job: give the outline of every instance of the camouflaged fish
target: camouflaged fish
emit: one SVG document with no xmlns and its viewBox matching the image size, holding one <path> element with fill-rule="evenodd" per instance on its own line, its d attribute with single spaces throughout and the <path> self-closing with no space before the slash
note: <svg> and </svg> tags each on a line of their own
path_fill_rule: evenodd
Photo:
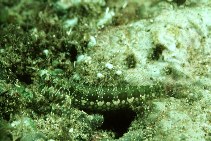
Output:
<svg viewBox="0 0 211 141">
<path fill-rule="evenodd" d="M 83 109 L 96 110 L 109 110 L 123 108 L 129 108 L 142 105 L 148 100 L 161 97 L 172 96 L 184 96 L 183 91 L 185 89 L 195 81 L 201 79 L 202 75 L 210 76 L 209 73 L 211 64 L 209 60 L 204 59 L 204 56 L 211 56 L 211 8 L 197 7 L 199 8 L 185 8 L 177 10 L 166 10 L 156 17 L 151 19 L 143 20 L 127 25 L 114 28 L 107 28 L 95 37 L 92 37 L 92 43 L 84 54 L 79 55 L 76 62 L 74 75 L 71 78 L 71 83 L 70 90 L 73 97 L 72 103 L 73 105 Z"/>
</svg>

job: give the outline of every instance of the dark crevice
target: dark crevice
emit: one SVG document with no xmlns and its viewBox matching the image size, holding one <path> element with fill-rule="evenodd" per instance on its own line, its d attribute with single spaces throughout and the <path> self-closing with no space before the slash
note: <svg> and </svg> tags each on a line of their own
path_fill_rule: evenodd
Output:
<svg viewBox="0 0 211 141">
<path fill-rule="evenodd" d="M 176 0 L 172 1 L 175 2 L 178 6 L 182 5 L 187 1 L 185 0 Z"/>
<path fill-rule="evenodd" d="M 130 54 L 126 57 L 125 62 L 126 60 L 126 64 L 128 68 L 128 69 L 133 68 L 135 68 L 137 63 L 137 61 L 134 54 Z"/>
<path fill-rule="evenodd" d="M 76 60 L 78 54 L 77 47 L 76 46 L 72 46 L 69 51 L 71 55 L 70 58 L 71 62 L 77 61 Z"/>
<path fill-rule="evenodd" d="M 155 47 L 155 49 L 154 47 L 150 58 L 153 60 L 157 60 L 161 59 L 161 56 L 163 51 L 166 47 L 164 45 L 160 44 L 156 44 Z"/>
<path fill-rule="evenodd" d="M 65 57 L 69 59 L 70 59 L 71 63 L 72 62 L 76 61 L 78 53 L 78 45 L 70 42 L 64 41 L 63 40 L 60 44 L 60 49 L 59 47 L 57 51 L 60 52 L 64 52 L 65 53 Z"/>
<path fill-rule="evenodd" d="M 29 72 L 26 70 L 27 66 L 27 65 L 19 63 L 15 64 L 14 63 L 11 67 L 11 70 L 14 75 L 19 81 L 24 83 L 28 85 L 32 84 L 33 82 L 31 72 Z"/>
<path fill-rule="evenodd" d="M 17 78 L 20 82 L 24 82 L 25 84 L 29 85 L 33 83 L 32 78 L 33 77 L 29 74 L 25 73 L 23 74 L 16 74 Z"/>
<path fill-rule="evenodd" d="M 128 129 L 130 126 L 131 122 L 135 119 L 136 115 L 136 113 L 130 109 L 128 108 L 124 108 L 126 109 L 122 109 L 107 111 L 99 112 L 97 113 L 103 115 L 104 119 L 104 121 L 101 127 L 99 128 L 100 130 L 111 131 L 115 133 L 115 139 L 117 139 L 123 136 L 124 133 L 127 133 Z M 93 115 L 93 112 L 92 113 Z"/>
</svg>

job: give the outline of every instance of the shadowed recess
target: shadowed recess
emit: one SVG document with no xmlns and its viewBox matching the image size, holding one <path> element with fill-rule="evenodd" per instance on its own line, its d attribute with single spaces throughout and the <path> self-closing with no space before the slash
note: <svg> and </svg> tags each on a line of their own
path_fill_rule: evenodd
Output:
<svg viewBox="0 0 211 141">
<path fill-rule="evenodd" d="M 115 133 L 115 139 L 117 139 L 123 136 L 123 134 L 128 132 L 128 128 L 130 127 L 131 122 L 135 119 L 136 115 L 136 113 L 130 109 L 128 108 L 122 108 L 122 109 L 106 111 L 100 112 L 99 114 L 103 115 L 104 119 L 104 121 L 101 127 L 99 128 L 100 130 L 111 131 Z"/>
<path fill-rule="evenodd" d="M 114 132 L 115 134 L 115 138 L 119 138 L 123 136 L 123 134 L 127 132 L 129 127 L 131 123 L 134 119 L 136 117 L 136 113 L 130 109 L 119 109 L 121 110 L 112 111 L 108 111 L 103 113 L 104 117 L 104 122 L 102 126 L 101 125 L 101 129 L 106 130 L 110 130 Z"/>
</svg>

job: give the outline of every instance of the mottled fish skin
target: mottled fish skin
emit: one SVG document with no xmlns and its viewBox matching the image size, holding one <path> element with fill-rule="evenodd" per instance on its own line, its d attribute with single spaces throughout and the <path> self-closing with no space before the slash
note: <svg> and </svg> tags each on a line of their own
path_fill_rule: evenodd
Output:
<svg viewBox="0 0 211 141">
<path fill-rule="evenodd" d="M 211 33 L 209 32 L 211 25 L 211 12 L 210 8 L 199 7 L 191 9 L 187 8 L 176 10 L 167 11 L 160 14 L 160 16 L 147 20 L 142 20 L 128 25 L 115 28 L 100 33 L 96 38 L 96 45 L 87 49 L 86 53 L 80 56 L 76 63 L 74 75 L 71 77 L 70 92 L 73 97 L 72 102 L 73 105 L 82 109 L 98 110 L 102 111 L 123 108 L 129 108 L 138 105 L 138 106 L 143 105 L 145 101 L 156 98 L 175 95 L 182 95 L 182 89 L 192 84 L 195 80 L 195 76 L 200 72 L 207 74 L 210 67 L 198 66 L 197 62 L 201 61 L 202 57 L 204 53 L 210 53 L 210 46 L 207 47 L 210 41 Z M 203 69 L 198 70 L 199 67 Z"/>
<path fill-rule="evenodd" d="M 160 85 L 159 84 L 151 86 L 135 86 L 125 85 L 125 87 L 121 86 L 112 87 L 112 86 L 108 87 L 104 86 L 105 87 L 99 86 L 82 85 L 80 84 L 76 83 L 72 85 L 73 92 L 72 94 L 74 98 L 73 101 L 73 105 L 82 109 L 94 111 L 99 111 L 114 110 L 124 108 L 132 108 L 132 106 L 140 106 L 142 102 L 153 97 L 157 97 L 158 95 L 162 96 L 166 96 L 171 91 L 167 91 Z"/>
<path fill-rule="evenodd" d="M 85 84 L 83 84 L 77 83 L 73 81 L 72 80 L 70 90 L 71 94 L 73 97 L 72 101 L 72 105 L 81 109 L 93 112 L 98 112 L 115 110 L 122 109 L 128 109 L 128 108 L 132 109 L 139 106 L 143 106 L 145 102 L 154 98 L 163 98 L 169 96 L 175 96 L 182 92 L 184 90 L 184 86 L 178 85 L 174 85 L 174 86 L 170 84 L 169 85 L 160 83 L 159 82 L 152 84 L 154 85 L 137 86 L 133 86 L 129 84 L 126 84 L 114 86 L 102 86 L 96 85 L 96 86 Z"/>
</svg>

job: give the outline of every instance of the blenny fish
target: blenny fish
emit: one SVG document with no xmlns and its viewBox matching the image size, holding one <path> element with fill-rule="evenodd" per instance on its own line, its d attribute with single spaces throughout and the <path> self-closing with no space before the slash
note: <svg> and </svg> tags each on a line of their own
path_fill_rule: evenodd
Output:
<svg viewBox="0 0 211 141">
<path fill-rule="evenodd" d="M 146 101 L 157 98 L 169 96 L 184 97 L 184 93 L 183 90 L 187 88 L 203 76 L 198 74 L 209 75 L 210 65 L 210 60 L 204 60 L 204 55 L 210 55 L 211 32 L 211 8 L 197 7 L 199 8 L 183 8 L 176 10 L 163 11 L 160 15 L 151 19 L 144 19 L 127 25 L 105 29 L 95 36 L 92 36 L 92 40 L 97 42 L 88 47 L 84 54 L 80 54 L 77 59 L 73 76 L 71 78 L 70 91 L 73 98 L 72 103 L 73 105 L 82 109 L 99 110 L 112 110 L 126 107 L 127 108 L 144 105 Z M 200 61 L 204 62 L 203 66 Z"/>
</svg>

